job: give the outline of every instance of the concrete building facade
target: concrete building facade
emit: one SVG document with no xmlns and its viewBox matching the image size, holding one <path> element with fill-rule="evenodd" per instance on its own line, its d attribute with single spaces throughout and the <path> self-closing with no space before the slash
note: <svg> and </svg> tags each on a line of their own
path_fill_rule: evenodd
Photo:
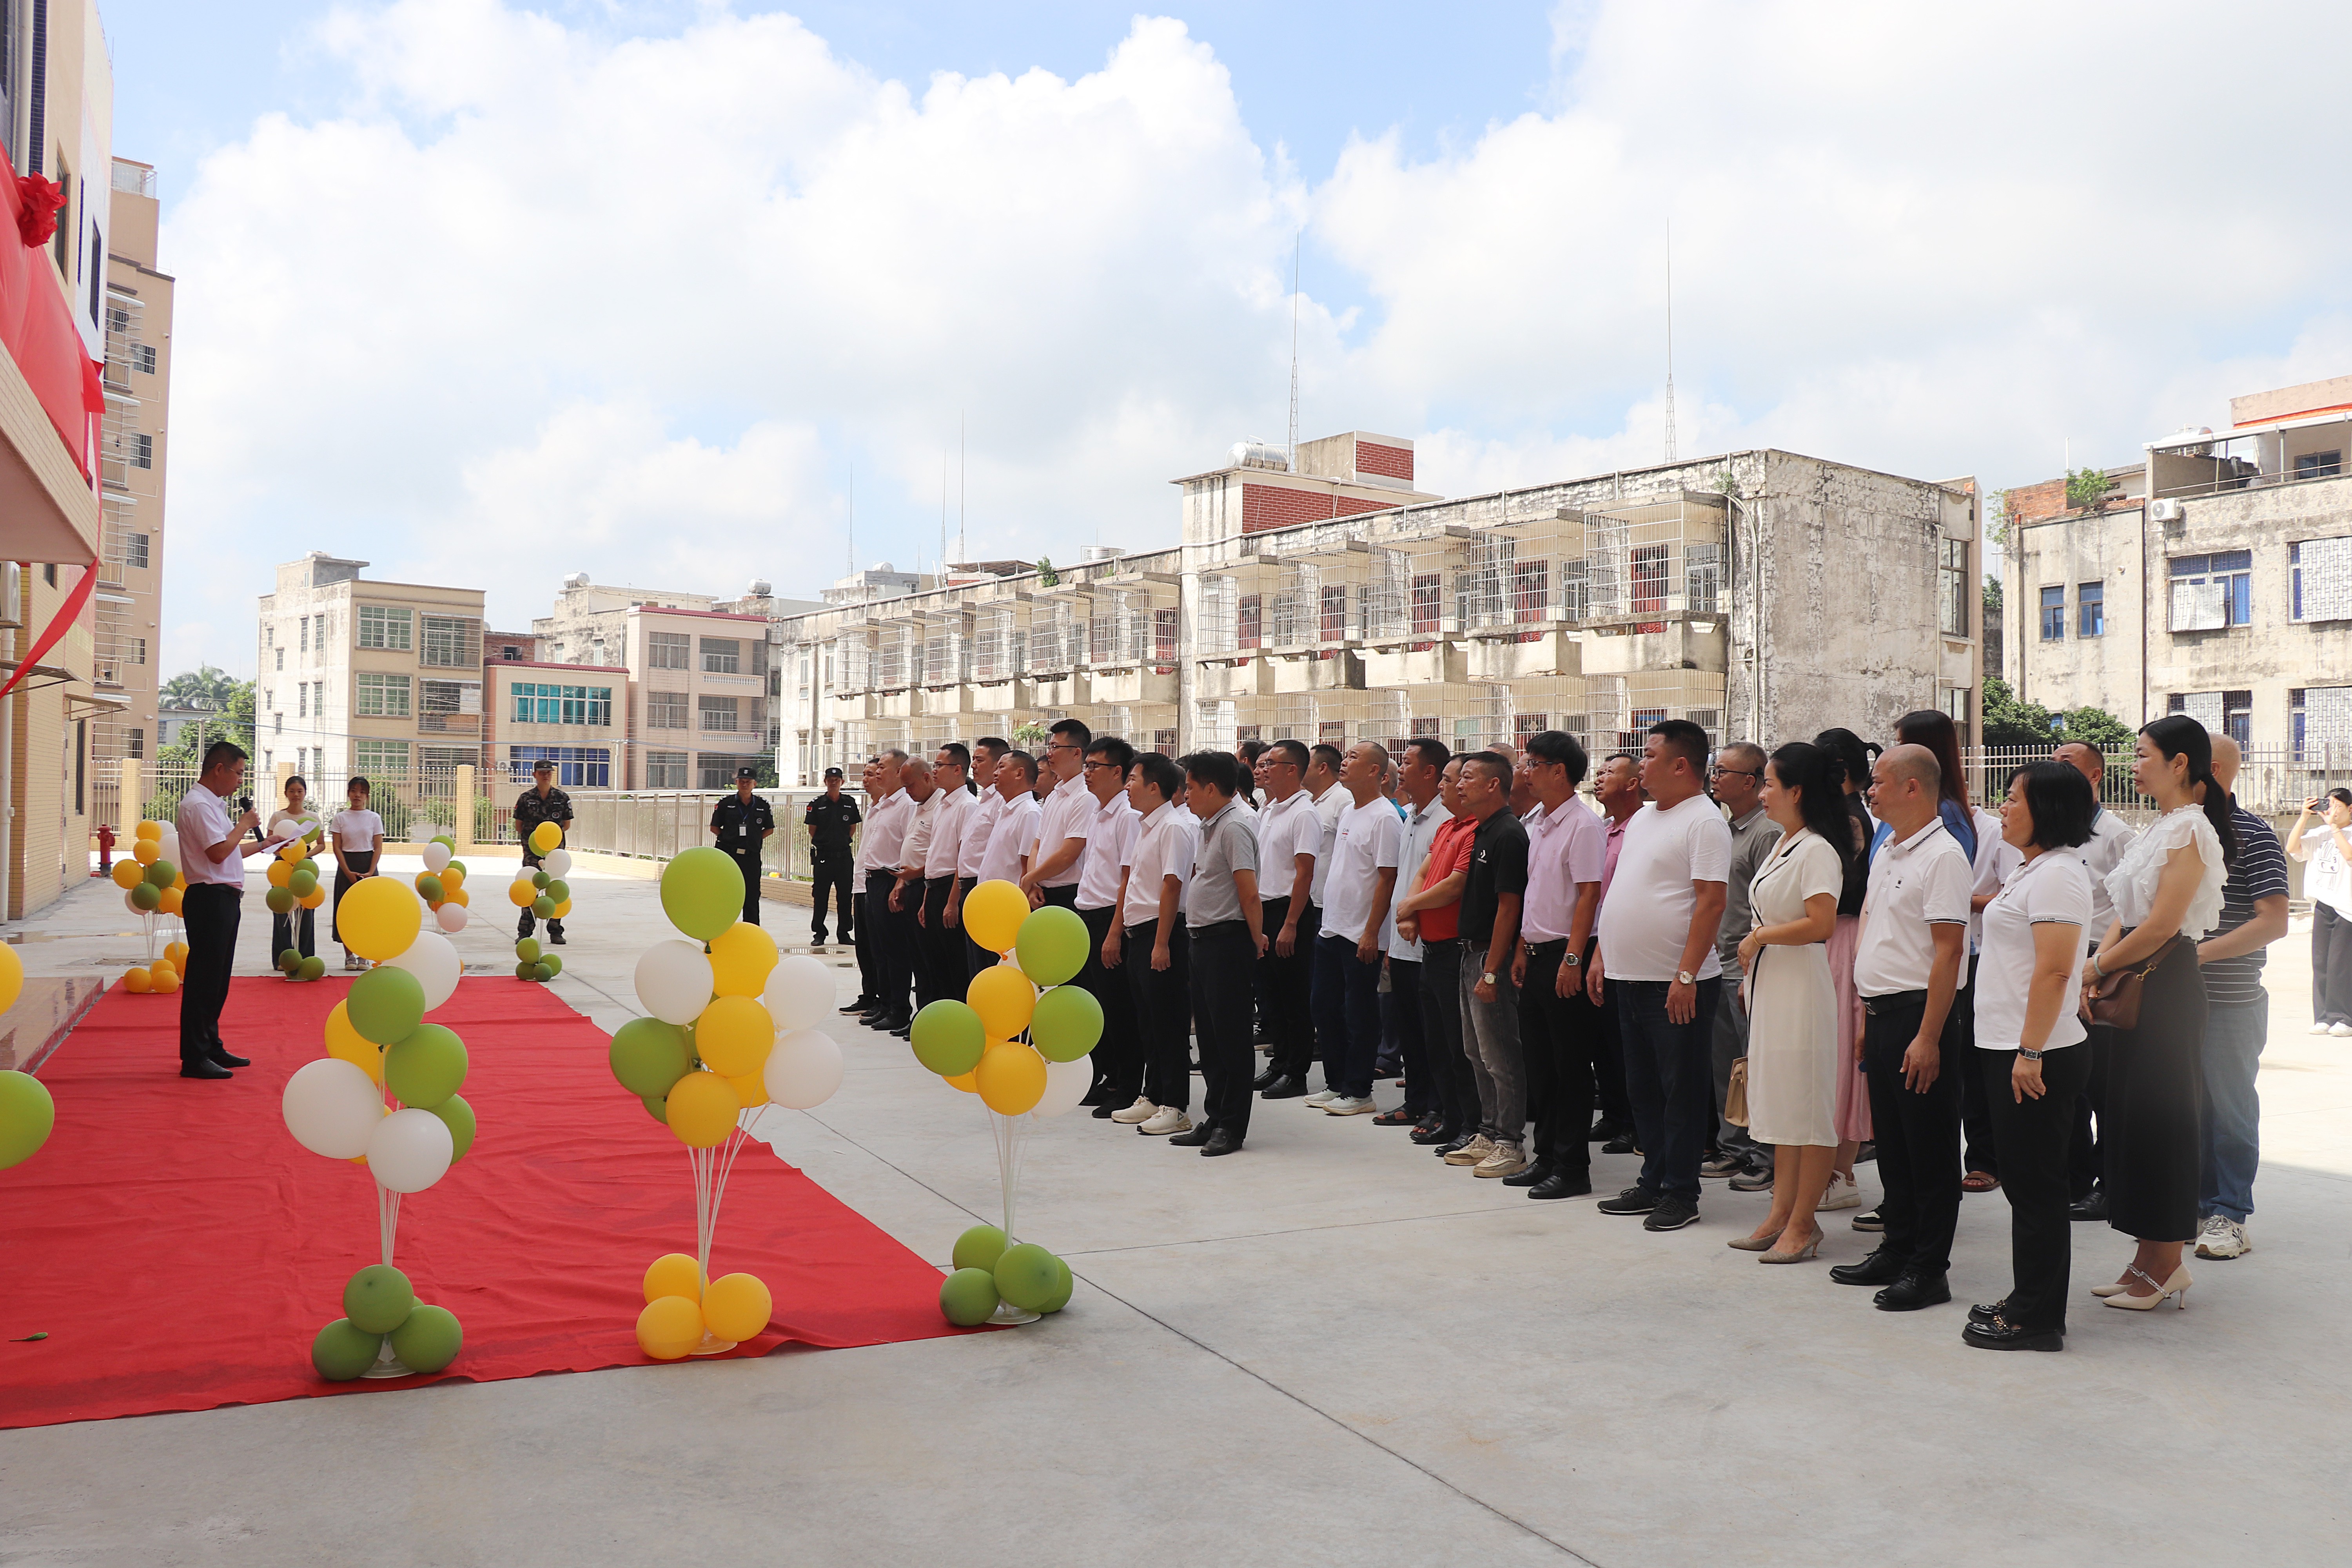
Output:
<svg viewBox="0 0 2352 1568">
<path fill-rule="evenodd" d="M 484 667 L 483 785 L 530 784 L 536 763 L 543 760 L 555 764 L 558 784 L 566 788 L 619 788 L 626 775 L 625 752 L 629 709 L 629 673 L 625 666 L 546 663 L 513 659 L 486 659 Z"/>
<path fill-rule="evenodd" d="M 167 742 L 158 696 L 174 279 L 157 268 L 158 198 L 153 168 L 118 158 L 112 163 L 111 215 L 104 311 L 103 392 L 106 403 L 100 452 L 102 534 L 93 611 L 95 689 L 121 697 L 123 707 L 92 723 L 90 762 L 103 770 L 126 758 L 147 758 Z"/>
</svg>

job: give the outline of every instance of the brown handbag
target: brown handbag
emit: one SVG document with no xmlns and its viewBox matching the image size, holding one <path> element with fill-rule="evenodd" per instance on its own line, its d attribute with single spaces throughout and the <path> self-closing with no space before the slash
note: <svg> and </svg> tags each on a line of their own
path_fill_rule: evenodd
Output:
<svg viewBox="0 0 2352 1568">
<path fill-rule="evenodd" d="M 1745 1128 L 1750 1124 L 1748 1103 L 1748 1058 L 1742 1057 L 1733 1062 L 1725 1098 L 1724 1120 L 1732 1125 Z"/>
<path fill-rule="evenodd" d="M 2097 980 L 2088 995 L 2091 1022 L 2123 1030 L 2134 1030 L 2138 1023 L 2143 985 L 2147 977 L 2164 962 L 2185 938 L 2177 933 L 2140 964 L 2111 972 Z"/>
</svg>

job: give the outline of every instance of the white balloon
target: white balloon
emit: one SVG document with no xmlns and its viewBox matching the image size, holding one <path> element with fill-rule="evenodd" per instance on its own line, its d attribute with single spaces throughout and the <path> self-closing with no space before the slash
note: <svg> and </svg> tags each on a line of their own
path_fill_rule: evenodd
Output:
<svg viewBox="0 0 2352 1568">
<path fill-rule="evenodd" d="M 572 868 L 572 861 L 568 849 L 559 848 L 542 858 L 542 867 L 551 879 L 560 879 L 567 878 Z"/>
<path fill-rule="evenodd" d="M 467 907 L 452 902 L 445 902 L 437 911 L 434 911 L 434 917 L 443 931 L 453 934 L 465 929 L 468 919 L 468 910 Z"/>
<path fill-rule="evenodd" d="M 329 1158 L 350 1160 L 370 1152 L 372 1135 L 384 1119 L 383 1092 L 363 1069 L 345 1059 L 328 1058 L 308 1062 L 289 1079 L 283 1092 L 281 1109 L 288 1129 L 307 1150 Z"/>
<path fill-rule="evenodd" d="M 781 1030 L 816 1028 L 835 1005 L 835 983 L 832 970 L 821 961 L 805 953 L 782 957 L 770 973 L 761 999 Z"/>
<path fill-rule="evenodd" d="M 1047 1061 L 1046 1066 L 1046 1087 L 1033 1113 L 1040 1117 L 1058 1116 L 1075 1109 L 1083 1100 L 1093 1081 L 1094 1070 L 1090 1058 L 1083 1057 L 1076 1060 L 1066 1062 Z"/>
<path fill-rule="evenodd" d="M 142 910 L 135 901 L 131 891 L 125 890 L 123 897 L 126 909 L 135 916 L 143 918 L 153 911 Z"/>
<path fill-rule="evenodd" d="M 840 1089 L 845 1067 L 839 1045 L 830 1037 L 814 1028 L 800 1028 L 782 1037 L 770 1052 L 762 1075 L 770 1100 L 789 1109 L 806 1110 L 823 1103 Z"/>
<path fill-rule="evenodd" d="M 448 1125 L 428 1110 L 404 1108 L 380 1119 L 366 1143 L 365 1152 L 374 1181 L 389 1191 L 408 1194 L 433 1186 L 447 1170 L 454 1155 L 454 1139 Z"/>
<path fill-rule="evenodd" d="M 655 943 L 639 958 L 633 975 L 636 998 L 651 1016 L 678 1026 L 694 1022 L 711 1000 L 714 985 L 712 965 L 698 943 L 677 939 Z"/>
<path fill-rule="evenodd" d="M 448 847 L 435 843 L 428 843 L 424 850 L 422 858 L 425 869 L 436 875 L 446 869 L 453 857 Z"/>
<path fill-rule="evenodd" d="M 428 927 L 421 930 L 407 949 L 383 963 L 387 966 L 404 969 L 415 976 L 424 991 L 425 1010 L 435 1009 L 451 998 L 462 972 L 462 963 L 457 951 L 446 936 Z"/>
</svg>

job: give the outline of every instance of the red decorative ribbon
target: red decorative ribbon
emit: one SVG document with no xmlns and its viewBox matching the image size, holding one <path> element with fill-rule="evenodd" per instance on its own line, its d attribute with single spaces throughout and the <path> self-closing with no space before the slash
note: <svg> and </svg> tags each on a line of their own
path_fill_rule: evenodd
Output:
<svg viewBox="0 0 2352 1568">
<path fill-rule="evenodd" d="M 80 581 L 70 592 L 58 612 L 32 646 L 18 667 L 0 687 L 0 698 L 5 698 L 55 645 L 78 617 L 89 600 L 97 579 L 97 564 L 93 563 L 85 569 Z"/>
<path fill-rule="evenodd" d="M 28 247 L 45 246 L 54 237 L 58 226 L 58 214 L 68 198 L 63 185 L 34 173 L 16 176 L 20 205 L 16 224 L 24 244 Z"/>
</svg>

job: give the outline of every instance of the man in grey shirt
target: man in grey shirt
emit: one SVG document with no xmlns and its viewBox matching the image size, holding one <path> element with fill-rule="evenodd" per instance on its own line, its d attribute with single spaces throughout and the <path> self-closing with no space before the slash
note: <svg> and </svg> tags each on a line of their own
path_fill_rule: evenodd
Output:
<svg viewBox="0 0 2352 1568">
<path fill-rule="evenodd" d="M 1760 797 L 1766 754 L 1759 745 L 1734 742 L 1719 749 L 1709 778 L 1713 794 L 1729 826 L 1732 846 L 1726 906 L 1717 938 L 1718 955 L 1729 974 L 1738 973 L 1736 949 L 1754 926 L 1748 889 L 1755 875 L 1783 832 L 1767 815 Z M 1773 1163 L 1769 1148 L 1757 1143 L 1746 1130 L 1722 1118 L 1734 1063 L 1748 1055 L 1749 1018 L 1739 991 L 1727 985 L 1715 1016 L 1712 1065 L 1717 1117 L 1717 1153 L 1702 1164 L 1702 1175 L 1731 1178 L 1738 1190 L 1761 1190 L 1770 1187 Z"/>
<path fill-rule="evenodd" d="M 1256 819 L 1234 803 L 1241 782 L 1239 763 L 1230 753 L 1205 751 L 1184 759 L 1188 806 L 1200 824 L 1194 863 L 1185 900 L 1191 967 L 1188 979 L 1203 1079 L 1203 1118 L 1192 1130 L 1169 1138 L 1173 1146 L 1198 1147 L 1203 1156 L 1227 1155 L 1243 1148 L 1252 1108 L 1254 965 L 1266 949 L 1258 895 Z"/>
</svg>

